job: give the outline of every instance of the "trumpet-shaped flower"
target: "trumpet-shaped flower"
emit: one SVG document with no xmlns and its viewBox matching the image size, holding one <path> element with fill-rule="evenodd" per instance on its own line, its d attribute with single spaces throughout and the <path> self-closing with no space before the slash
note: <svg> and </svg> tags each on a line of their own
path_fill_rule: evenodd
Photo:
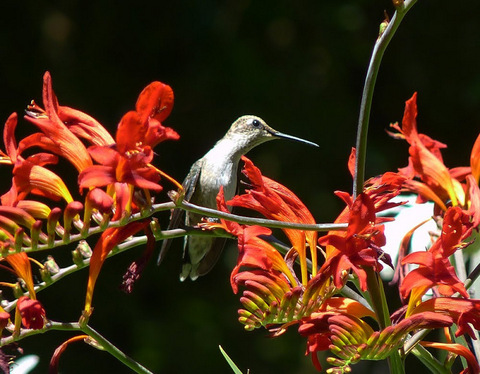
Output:
<svg viewBox="0 0 480 374">
<path fill-rule="evenodd" d="M 20 201 L 24 199 L 30 193 L 50 198 L 56 200 L 62 198 L 69 203 L 73 199 L 68 189 L 62 179 L 56 174 L 44 166 L 51 164 L 56 164 L 58 160 L 56 156 L 48 153 L 39 153 L 31 155 L 24 159 L 21 155 L 21 150 L 17 145 L 14 134 L 17 123 L 17 115 L 14 113 L 7 119 L 4 130 L 4 141 L 6 149 L 6 153 L 1 152 L 0 156 L 4 164 L 5 163 L 13 164 L 13 176 L 11 189 L 1 197 L 2 205 L 14 206 Z"/>
<path fill-rule="evenodd" d="M 271 230 L 267 228 L 259 226 L 244 226 L 234 222 L 222 220 L 222 227 L 237 237 L 239 253 L 236 265 L 231 274 L 231 285 L 235 293 L 239 292 L 236 277 L 241 267 L 257 268 L 265 270 L 268 272 L 273 271 L 277 271 L 282 272 L 293 285 L 297 285 L 296 280 L 283 258 L 280 254 L 272 245 L 261 238 L 263 235 L 267 236 L 271 234 Z M 224 199 L 224 195 L 223 186 L 221 186 L 217 199 L 217 206 L 219 210 L 228 213 L 229 211 Z"/>
<path fill-rule="evenodd" d="M 388 255 L 383 252 L 380 248 L 387 242 L 383 233 L 384 225 L 376 225 L 375 207 L 371 198 L 367 194 L 361 193 L 351 206 L 348 224 L 348 229 L 345 235 L 339 234 L 329 234 L 319 239 L 319 245 L 331 246 L 336 249 L 327 259 L 320 271 L 326 271 L 334 276 L 334 283 L 337 288 L 342 288 L 350 269 L 358 276 L 362 290 L 367 290 L 367 277 L 364 267 L 370 267 L 378 272 L 384 267 L 378 262 L 381 259 L 391 266 L 391 261 Z"/>
<path fill-rule="evenodd" d="M 468 367 L 460 372 L 459 374 L 476 374 L 480 373 L 480 367 L 475 357 L 471 351 L 466 347 L 460 344 L 454 343 L 425 342 L 421 342 L 421 345 L 425 347 L 435 348 L 445 350 L 456 355 L 461 355 L 467 361 Z"/>
<path fill-rule="evenodd" d="M 399 132 L 389 134 L 393 137 L 406 140 L 409 144 L 409 163 L 407 167 L 400 169 L 400 173 L 408 178 L 403 187 L 407 190 L 418 193 L 418 202 L 433 201 L 444 213 L 449 205 L 459 206 L 471 213 L 475 227 L 480 223 L 480 211 L 475 208 L 480 206 L 480 192 L 478 184 L 480 172 L 480 135 L 476 141 L 471 152 L 470 167 L 461 167 L 449 169 L 444 165 L 441 150 L 447 146 L 417 131 L 417 114 L 416 92 L 406 103 L 404 115 L 401 128 L 397 123 L 390 125 Z"/>
<path fill-rule="evenodd" d="M 42 147 L 42 143 L 48 149 L 67 159 L 79 172 L 92 165 L 91 159 L 85 147 L 75 134 L 71 132 L 58 115 L 58 102 L 52 88 L 51 77 L 48 71 L 44 74 L 43 96 L 44 110 L 39 107 L 34 103 L 27 108 L 27 112 L 25 119 L 34 124 L 41 130 L 48 140 L 44 142 L 36 142 L 34 144 Z"/>
<path fill-rule="evenodd" d="M 415 252 L 408 255 L 402 260 L 402 265 L 407 264 L 417 264 L 418 268 L 410 271 L 403 280 L 400 286 L 400 293 L 405 300 L 410 293 L 412 295 L 409 303 L 411 308 L 416 305 L 424 293 L 431 288 L 437 286 L 440 294 L 450 296 L 456 291 L 468 299 L 468 294 L 463 284 L 458 278 L 454 268 L 449 261 L 449 257 L 458 249 L 465 247 L 468 243 L 463 242 L 470 230 L 466 229 L 464 224 L 465 220 L 465 215 L 459 207 L 450 207 L 445 214 L 441 236 L 426 252 Z"/>
<path fill-rule="evenodd" d="M 249 188 L 246 189 L 245 194 L 236 196 L 226 204 L 247 208 L 254 210 L 262 214 L 267 218 L 281 221 L 299 223 L 314 224 L 315 220 L 307 208 L 294 193 L 282 185 L 262 175 L 259 169 L 255 167 L 249 159 L 243 156 L 244 166 L 243 172 L 248 179 L 250 184 Z M 308 281 L 307 270 L 307 256 L 306 249 L 308 244 L 312 262 L 312 275 L 315 276 L 317 271 L 317 251 L 316 247 L 317 233 L 314 231 L 308 231 L 284 228 L 283 230 L 290 241 L 294 249 L 298 254 L 301 267 L 301 278 L 302 284 L 306 285 Z"/>
<path fill-rule="evenodd" d="M 17 301 L 15 324 L 17 331 L 20 327 L 20 321 L 25 328 L 38 329 L 43 328 L 45 321 L 45 311 L 41 303 L 37 300 L 34 285 L 30 260 L 25 252 L 19 252 L 7 256 L 5 260 L 12 268 L 18 278 L 22 280 L 28 292 L 28 296 L 21 296 Z"/>
<path fill-rule="evenodd" d="M 81 189 L 107 186 L 116 182 L 125 183 L 144 189 L 159 191 L 163 188 L 158 183 L 160 176 L 159 171 L 149 165 L 154 155 L 152 148 L 160 142 L 169 139 L 175 140 L 179 138 L 178 134 L 171 128 L 164 127 L 161 123 L 169 114 L 173 105 L 173 92 L 169 86 L 159 82 L 153 82 L 144 89 L 138 99 L 135 111 L 131 111 L 125 114 L 119 123 L 116 135 L 116 143 L 111 146 L 96 145 L 89 147 L 88 151 L 92 157 L 99 165 L 90 166 L 79 175 L 79 185 Z"/>
</svg>

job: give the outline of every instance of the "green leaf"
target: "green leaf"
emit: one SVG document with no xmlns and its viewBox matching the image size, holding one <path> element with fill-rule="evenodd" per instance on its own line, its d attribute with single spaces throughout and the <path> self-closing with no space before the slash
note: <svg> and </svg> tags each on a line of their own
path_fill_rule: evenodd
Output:
<svg viewBox="0 0 480 374">
<path fill-rule="evenodd" d="M 235 374 L 243 374 L 236 364 L 235 364 L 225 351 L 223 349 L 219 344 L 219 348 L 222 354 L 229 365 Z"/>
</svg>

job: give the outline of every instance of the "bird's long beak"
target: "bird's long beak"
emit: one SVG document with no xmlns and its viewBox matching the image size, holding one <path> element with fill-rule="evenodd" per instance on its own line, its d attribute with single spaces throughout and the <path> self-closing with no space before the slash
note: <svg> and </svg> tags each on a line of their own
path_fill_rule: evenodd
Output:
<svg viewBox="0 0 480 374">
<path fill-rule="evenodd" d="M 310 145 L 312 146 L 319 147 L 319 145 L 313 142 L 306 140 L 290 135 L 282 133 L 272 129 L 273 130 L 272 135 L 275 137 L 292 140 L 295 141 Z"/>
</svg>

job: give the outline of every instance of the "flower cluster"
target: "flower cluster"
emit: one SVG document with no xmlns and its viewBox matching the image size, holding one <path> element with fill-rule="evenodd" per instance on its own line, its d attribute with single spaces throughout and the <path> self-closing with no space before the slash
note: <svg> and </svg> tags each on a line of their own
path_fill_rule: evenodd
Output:
<svg viewBox="0 0 480 374">
<path fill-rule="evenodd" d="M 77 260 L 90 262 L 84 317 L 90 315 L 94 286 L 103 262 L 112 249 L 127 238 L 143 230 L 147 233 L 147 252 L 151 253 L 155 242 L 150 227 L 151 219 L 146 218 L 129 221 L 129 217 L 148 209 L 154 200 L 151 194 L 159 192 L 162 188 L 159 182 L 163 173 L 151 164 L 154 157 L 153 147 L 165 140 L 176 140 L 180 137 L 173 129 L 163 126 L 162 122 L 169 116 L 173 106 L 173 91 L 169 86 L 160 82 L 152 82 L 140 94 L 134 110 L 125 114 L 119 123 L 115 138 L 94 118 L 76 109 L 60 105 L 52 88 L 51 76 L 47 71 L 43 81 L 43 108 L 32 101 L 26 109 L 25 120 L 35 126 L 39 131 L 26 136 L 17 142 L 15 132 L 18 120 L 17 114 L 13 113 L 6 121 L 3 134 L 5 151 L 0 151 L 0 164 L 13 166 L 10 190 L 1 196 L 0 215 L 0 251 L 5 264 L 0 266 L 15 275 L 19 281 L 16 285 L 2 282 L 2 286 L 11 288 L 17 300 L 5 309 L 0 310 L 1 328 L 9 327 L 10 315 L 7 309 L 16 304 L 14 334 L 18 334 L 22 325 L 25 329 L 42 329 L 47 321 L 45 309 L 37 299 L 31 266 L 32 261 L 38 266 L 43 280 L 48 283 L 52 276 L 59 271 L 52 257 L 43 265 L 26 254 L 37 250 L 48 249 L 82 239 L 96 232 L 102 233 L 92 252 L 77 250 Z M 75 188 L 68 188 L 68 181 L 58 174 L 65 166 L 58 166 L 60 161 L 68 164 L 78 173 Z M 138 277 L 138 270 L 130 277 Z M 112 222 L 120 222 L 116 225 L 108 225 Z"/>
<path fill-rule="evenodd" d="M 444 145 L 416 131 L 416 94 L 407 103 L 401 128 L 397 123 L 391 126 L 399 132 L 391 135 L 406 140 L 410 145 L 408 166 L 396 172 L 388 172 L 366 182 L 362 193 L 355 197 L 343 191 L 335 193 L 347 204 L 334 223 L 347 223 L 346 231 L 333 231 L 317 239 L 317 232 L 287 228 L 283 230 L 290 243 L 282 250 L 272 236 L 272 230 L 263 227 L 243 225 L 224 220 L 219 224 L 204 224 L 208 226 L 221 227 L 238 238 L 239 257 L 231 276 L 233 292 L 243 289 L 239 319 L 248 331 L 264 326 L 277 336 L 293 325 L 297 325 L 299 333 L 307 338 L 307 354 L 311 354 L 315 367 L 322 369 L 316 353 L 329 350 L 334 356 L 326 360 L 333 366 L 327 371 L 333 373 L 350 372 L 350 365 L 362 360 L 382 360 L 396 353 L 417 330 L 456 327 L 455 337 L 466 334 L 475 340 L 474 329 L 480 329 L 480 300 L 470 299 L 464 283 L 459 279 L 450 260 L 451 255 L 468 247 L 478 229 L 480 209 L 479 177 L 480 169 L 480 135 L 473 148 L 470 167 L 448 169 L 443 163 L 440 150 Z M 435 217 L 441 233 L 432 239 L 432 243 L 428 250 L 414 252 L 398 258 L 400 299 L 404 301 L 404 306 L 390 315 L 380 299 L 382 288 L 379 274 L 384 264 L 394 267 L 389 255 L 381 249 L 386 243 L 383 223 L 394 218 L 379 217 L 378 213 L 402 204 L 391 202 L 392 198 L 406 191 L 418 194 L 418 203 L 432 200 L 435 204 Z M 315 222 L 310 212 L 291 191 L 261 174 L 251 161 L 244 157 L 243 173 L 248 179 L 245 193 L 225 202 L 222 190 L 217 197 L 218 209 L 228 213 L 227 205 L 253 209 L 268 218 L 286 222 L 310 224 Z M 456 342 L 447 334 L 446 343 L 420 342 L 422 346 L 447 350 L 456 355 L 463 355 L 469 364 L 464 373 L 480 373 L 480 368 L 472 352 Z M 352 173 L 356 155 L 353 149 L 348 168 Z M 371 294 L 369 302 L 361 297 L 367 291 Z M 412 233 L 408 233 L 402 245 L 407 245 Z M 349 288 L 350 284 L 357 288 L 358 293 Z M 428 291 L 433 291 L 433 297 L 426 297 Z"/>
</svg>

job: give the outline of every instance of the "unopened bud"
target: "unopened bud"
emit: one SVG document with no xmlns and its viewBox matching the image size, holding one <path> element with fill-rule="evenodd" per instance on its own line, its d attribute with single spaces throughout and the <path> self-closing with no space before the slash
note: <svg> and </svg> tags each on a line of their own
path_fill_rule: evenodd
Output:
<svg viewBox="0 0 480 374">
<path fill-rule="evenodd" d="M 72 251 L 72 259 L 74 264 L 80 267 L 84 265 L 83 260 L 84 262 L 84 258 L 78 249 L 77 247 L 76 249 Z"/>
<path fill-rule="evenodd" d="M 48 217 L 47 223 L 48 245 L 51 246 L 53 245 L 55 239 L 57 226 L 59 219 L 62 213 L 61 209 L 57 207 L 56 207 L 51 210 L 51 211 Z"/>
<path fill-rule="evenodd" d="M 77 248 L 81 254 L 84 258 L 90 258 L 92 255 L 92 250 L 87 241 L 83 240 L 82 240 L 78 243 Z"/>
<path fill-rule="evenodd" d="M 158 224 L 158 219 L 154 218 L 152 218 L 152 219 L 150 222 L 150 228 L 155 238 L 158 240 L 161 238 L 161 227 L 159 223 Z"/>
<path fill-rule="evenodd" d="M 52 275 L 57 274 L 60 270 L 60 268 L 53 257 L 49 255 L 47 258 L 47 259 L 44 264 L 45 269 Z"/>
<path fill-rule="evenodd" d="M 64 211 L 64 231 L 63 240 L 66 244 L 70 239 L 70 233 L 72 228 L 72 224 L 74 220 L 78 219 L 78 215 L 83 211 L 83 204 L 78 201 L 71 201 L 67 206 Z"/>
<path fill-rule="evenodd" d="M 394 8 L 402 7 L 404 4 L 404 0 L 392 0 L 393 4 L 396 7 Z"/>
</svg>

